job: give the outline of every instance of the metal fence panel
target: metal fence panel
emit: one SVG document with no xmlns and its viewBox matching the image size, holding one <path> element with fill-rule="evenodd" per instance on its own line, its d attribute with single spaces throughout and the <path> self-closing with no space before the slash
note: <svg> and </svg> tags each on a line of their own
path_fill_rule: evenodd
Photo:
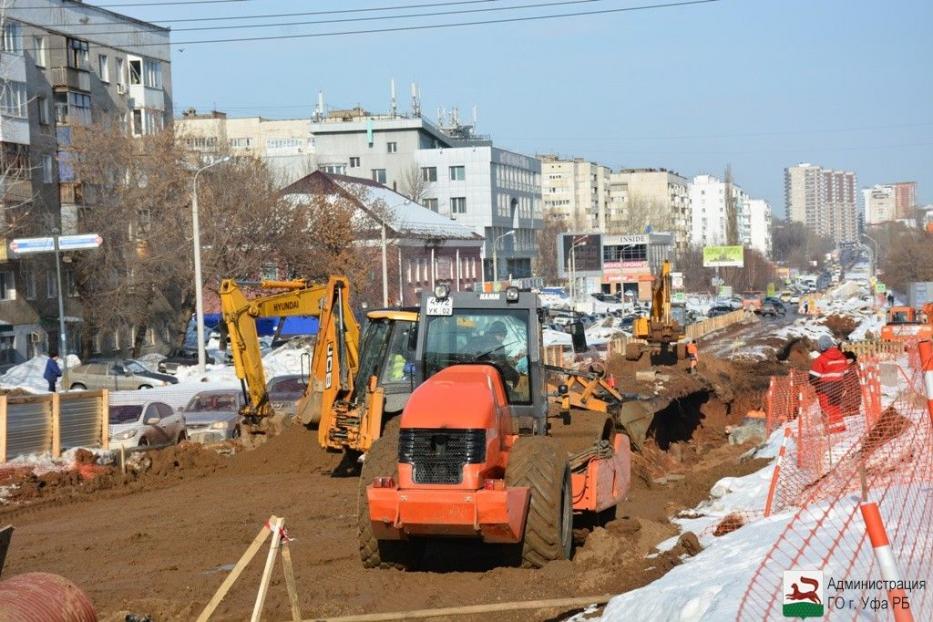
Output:
<svg viewBox="0 0 933 622">
<path fill-rule="evenodd" d="M 60 439 L 60 445 L 63 451 L 75 447 L 99 447 L 101 443 L 100 414 L 100 404 L 101 398 L 97 396 L 80 396 L 60 400 L 60 415 L 59 419 Z"/>
<path fill-rule="evenodd" d="M 7 413 L 7 460 L 11 459 L 21 455 L 51 451 L 52 440 L 51 421 L 51 399 L 40 401 L 30 401 L 21 403 L 13 402 L 8 402 Z"/>
</svg>

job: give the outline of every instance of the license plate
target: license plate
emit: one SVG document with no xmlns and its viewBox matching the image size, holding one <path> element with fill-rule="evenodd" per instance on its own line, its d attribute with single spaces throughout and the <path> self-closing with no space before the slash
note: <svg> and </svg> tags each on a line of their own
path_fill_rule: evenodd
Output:
<svg viewBox="0 0 933 622">
<path fill-rule="evenodd" d="M 426 314 L 429 316 L 451 316 L 452 314 L 453 307 L 451 298 L 438 299 L 434 297 L 429 297 L 427 301 L 426 310 Z"/>
</svg>

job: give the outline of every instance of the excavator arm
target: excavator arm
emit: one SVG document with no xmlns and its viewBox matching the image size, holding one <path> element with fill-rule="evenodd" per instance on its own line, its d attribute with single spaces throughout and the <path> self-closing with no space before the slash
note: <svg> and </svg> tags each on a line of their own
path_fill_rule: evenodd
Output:
<svg viewBox="0 0 933 622">
<path fill-rule="evenodd" d="M 349 303 L 349 283 L 344 276 L 331 276 L 326 284 L 312 285 L 303 280 L 289 281 L 263 281 L 258 285 L 262 289 L 285 290 L 249 300 L 234 280 L 226 279 L 221 283 L 220 296 L 223 318 L 228 330 L 236 374 L 243 386 L 247 403 L 242 412 L 247 427 L 254 433 L 264 433 L 273 412 L 269 400 L 255 320 L 261 317 L 313 316 L 319 318 L 319 329 L 313 351 L 306 395 L 298 402 L 297 417 L 303 424 L 320 422 L 322 412 L 328 412 L 338 400 L 345 400 L 352 394 L 359 364 L 359 328 Z"/>
</svg>

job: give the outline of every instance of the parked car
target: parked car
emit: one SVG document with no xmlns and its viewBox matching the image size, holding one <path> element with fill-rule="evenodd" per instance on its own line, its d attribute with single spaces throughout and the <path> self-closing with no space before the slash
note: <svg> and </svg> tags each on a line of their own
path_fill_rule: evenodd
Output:
<svg viewBox="0 0 933 622">
<path fill-rule="evenodd" d="M 303 396 L 307 388 L 307 375 L 297 374 L 287 374 L 273 377 L 267 384 L 267 390 L 273 410 L 278 414 L 283 414 L 287 417 L 294 417 L 296 410 L 296 401 Z"/>
<path fill-rule="evenodd" d="M 109 444 L 111 448 L 121 448 L 152 446 L 165 446 L 179 443 L 187 438 L 185 416 L 175 412 L 168 404 L 156 401 L 146 401 L 141 404 L 127 405 L 110 404 L 109 409 Z"/>
<path fill-rule="evenodd" d="M 712 318 L 728 314 L 736 310 L 736 308 L 730 305 L 716 305 L 710 308 L 707 312 L 707 317 Z"/>
<path fill-rule="evenodd" d="M 760 315 L 764 317 L 776 317 L 780 315 L 775 304 L 764 300 L 756 311 Z"/>
<path fill-rule="evenodd" d="M 176 374 L 179 367 L 197 366 L 198 362 L 197 350 L 192 348 L 177 348 L 170 351 L 168 355 L 158 363 L 158 372 L 170 374 Z M 215 364 L 214 360 L 210 355 L 206 355 L 206 364 Z"/>
<path fill-rule="evenodd" d="M 203 391 L 195 395 L 183 409 L 189 439 L 201 443 L 213 443 L 240 437 L 240 427 L 241 419 L 240 410 L 244 404 L 244 400 L 242 392 L 236 389 L 218 389 Z"/>
<path fill-rule="evenodd" d="M 147 389 L 178 383 L 176 378 L 155 372 L 134 359 L 122 360 L 91 360 L 89 362 L 68 370 L 63 386 L 73 389 L 83 390 L 90 389 L 124 390 Z"/>
</svg>

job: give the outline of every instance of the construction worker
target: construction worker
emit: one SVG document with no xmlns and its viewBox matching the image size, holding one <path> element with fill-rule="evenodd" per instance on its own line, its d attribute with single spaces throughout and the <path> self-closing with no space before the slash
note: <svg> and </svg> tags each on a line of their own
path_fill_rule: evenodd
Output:
<svg viewBox="0 0 933 622">
<path fill-rule="evenodd" d="M 811 366 L 809 373 L 810 382 L 817 394 L 824 419 L 824 424 L 828 433 L 836 433 L 845 431 L 846 427 L 843 421 L 842 404 L 844 388 L 844 379 L 848 366 L 848 361 L 829 335 L 824 334 L 819 337 L 817 344 L 817 348 L 820 353 Z"/>
<path fill-rule="evenodd" d="M 686 347 L 687 357 L 689 361 L 689 373 L 693 374 L 697 373 L 698 359 L 698 347 L 695 340 L 690 340 Z"/>
</svg>

